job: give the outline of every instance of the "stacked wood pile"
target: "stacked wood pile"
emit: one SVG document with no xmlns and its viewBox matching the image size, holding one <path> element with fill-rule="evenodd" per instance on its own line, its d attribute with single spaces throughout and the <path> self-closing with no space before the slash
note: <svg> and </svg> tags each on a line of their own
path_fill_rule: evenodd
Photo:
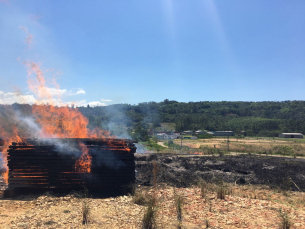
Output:
<svg viewBox="0 0 305 229">
<path fill-rule="evenodd" d="M 79 189 L 85 187 L 89 189 L 107 190 L 127 188 L 135 179 L 135 167 L 134 154 L 136 150 L 135 141 L 123 139 L 74 139 L 30 139 L 23 143 L 12 143 L 8 150 L 8 156 L 9 178 L 8 177 L 9 188 L 16 188 L 57 189 Z M 80 144 L 84 145 L 88 148 L 92 163 L 90 173 L 77 171 L 75 167 L 76 160 L 81 156 Z"/>
</svg>

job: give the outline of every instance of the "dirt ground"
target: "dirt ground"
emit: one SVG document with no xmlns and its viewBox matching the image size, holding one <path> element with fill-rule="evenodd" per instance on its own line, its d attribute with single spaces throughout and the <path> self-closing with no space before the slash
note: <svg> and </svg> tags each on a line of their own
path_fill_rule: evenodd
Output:
<svg viewBox="0 0 305 229">
<path fill-rule="evenodd" d="M 156 192 L 157 197 L 156 218 L 155 220 L 158 228 L 175 228 L 179 225 L 174 197 L 178 195 L 182 197 L 182 220 L 180 224 L 183 228 L 206 228 L 207 223 L 210 228 L 279 228 L 282 220 L 279 211 L 286 212 L 290 222 L 294 224 L 292 228 L 305 228 L 305 197 L 303 192 L 300 197 L 300 193 L 290 192 L 285 194 L 276 192 L 270 189 L 264 189 L 252 186 L 237 186 L 231 187 L 231 195 L 226 195 L 224 200 L 218 199 L 215 191 L 208 189 L 202 198 L 200 188 L 196 187 L 184 188 L 175 188 L 165 185 L 159 185 Z M 146 210 L 145 206 L 134 204 L 132 196 L 123 196 L 99 199 L 100 198 L 91 198 L 83 199 L 73 195 L 59 196 L 55 196 L 50 193 L 46 193 L 39 196 L 22 196 L 16 199 L 0 199 L 0 220 L 1 228 L 141 228 L 143 216 Z M 82 224 L 82 207 L 85 201 L 86 201 L 90 209 L 89 224 L 85 225 Z M 140 187 L 137 191 L 149 195 L 153 192 L 152 188 L 144 188 Z"/>
<path fill-rule="evenodd" d="M 164 142 L 159 142 L 156 144 L 158 144 L 163 147 L 167 148 L 169 147 L 165 145 Z"/>
<path fill-rule="evenodd" d="M 135 204 L 134 199 L 140 194 L 147 198 L 155 192 L 157 197 L 155 222 L 158 228 L 185 228 L 210 228 L 280 228 L 283 219 L 287 215 L 287 220 L 292 224 L 292 228 L 305 228 L 305 192 L 291 190 L 305 189 L 305 163 L 304 159 L 282 158 L 272 158 L 252 156 L 201 157 L 197 156 L 161 155 L 142 155 L 136 154 L 136 161 L 137 177 L 135 198 L 131 195 L 101 198 L 94 197 L 82 198 L 79 192 L 73 192 L 63 195 L 55 194 L 50 192 L 39 195 L 24 195 L 9 199 L 0 198 L 0 220 L 1 228 L 142 228 L 142 220 L 148 206 Z M 178 221 L 175 201 L 177 196 L 182 197 L 182 221 Z M 89 224 L 82 225 L 84 205 L 89 211 Z M 153 173 L 153 161 L 157 162 L 157 174 L 156 179 L 157 185 L 152 186 L 154 182 Z M 224 199 L 216 198 L 221 186 L 226 194 Z M 198 183 L 199 177 L 205 180 L 200 187 Z M 256 179 L 258 184 L 254 185 Z M 275 179 L 271 183 L 270 179 Z"/>
</svg>

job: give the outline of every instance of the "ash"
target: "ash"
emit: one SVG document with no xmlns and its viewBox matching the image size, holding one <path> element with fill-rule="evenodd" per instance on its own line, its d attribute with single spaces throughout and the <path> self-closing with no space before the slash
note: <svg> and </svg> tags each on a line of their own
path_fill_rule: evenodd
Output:
<svg viewBox="0 0 305 229">
<path fill-rule="evenodd" d="M 198 183 L 199 178 L 215 183 L 223 182 L 241 184 L 252 184 L 267 185 L 273 188 L 278 188 L 297 191 L 305 191 L 305 159 L 299 158 L 294 158 L 250 155 L 226 156 L 221 157 L 213 156 L 168 155 L 160 154 L 135 154 L 136 166 L 138 173 L 136 181 L 138 185 L 152 185 L 153 181 L 153 160 L 156 160 L 159 168 L 158 175 L 158 182 L 177 187 L 189 187 Z"/>
</svg>

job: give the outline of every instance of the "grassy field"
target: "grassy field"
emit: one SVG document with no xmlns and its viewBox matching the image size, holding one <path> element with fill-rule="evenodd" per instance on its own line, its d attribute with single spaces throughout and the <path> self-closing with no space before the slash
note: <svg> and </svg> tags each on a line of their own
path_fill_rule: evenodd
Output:
<svg viewBox="0 0 305 229">
<path fill-rule="evenodd" d="M 273 155 L 300 156 L 305 156 L 305 139 L 290 139 L 261 137 L 255 137 L 239 138 L 229 137 L 229 144 L 228 143 L 228 138 L 224 138 L 201 139 L 195 140 L 187 139 L 183 139 L 182 144 L 185 148 L 184 151 L 187 153 L 194 153 L 207 154 L 216 153 L 220 151 L 224 152 L 224 153 L 228 152 L 228 145 L 229 145 L 229 152 L 243 153 L 264 154 Z M 181 139 L 178 139 L 173 141 L 176 146 L 181 145 Z"/>
</svg>

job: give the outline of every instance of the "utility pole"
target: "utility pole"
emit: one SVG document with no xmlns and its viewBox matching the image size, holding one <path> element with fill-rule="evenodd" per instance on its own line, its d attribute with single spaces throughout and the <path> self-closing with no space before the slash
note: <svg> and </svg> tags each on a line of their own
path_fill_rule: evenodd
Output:
<svg viewBox="0 0 305 229">
<path fill-rule="evenodd" d="M 181 145 L 181 154 L 182 152 L 182 130 L 180 133 Z"/>
<path fill-rule="evenodd" d="M 229 153 L 230 148 L 229 150 L 229 131 L 228 133 L 227 146 L 227 150 Z"/>
<path fill-rule="evenodd" d="M 182 119 L 181 117 L 180 124 L 180 132 L 181 146 L 181 155 L 182 153 Z"/>
</svg>

